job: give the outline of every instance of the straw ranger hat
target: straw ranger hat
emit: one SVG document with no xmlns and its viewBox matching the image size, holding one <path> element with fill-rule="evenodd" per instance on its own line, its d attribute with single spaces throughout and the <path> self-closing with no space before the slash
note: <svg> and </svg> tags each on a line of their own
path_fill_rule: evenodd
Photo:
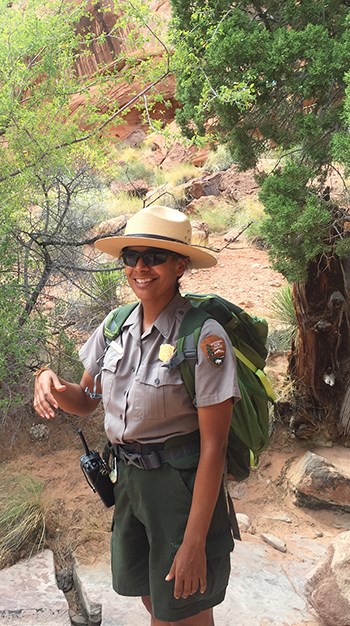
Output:
<svg viewBox="0 0 350 626">
<path fill-rule="evenodd" d="M 188 257 L 192 268 L 207 268 L 215 265 L 217 261 L 214 255 L 201 247 L 191 245 L 191 239 L 192 231 L 190 222 L 184 214 L 177 210 L 162 206 L 152 205 L 139 211 L 128 220 L 123 236 L 106 237 L 95 242 L 95 247 L 102 251 L 115 257 L 119 257 L 123 248 L 134 246 L 153 247 L 168 250 L 179 254 Z"/>
</svg>

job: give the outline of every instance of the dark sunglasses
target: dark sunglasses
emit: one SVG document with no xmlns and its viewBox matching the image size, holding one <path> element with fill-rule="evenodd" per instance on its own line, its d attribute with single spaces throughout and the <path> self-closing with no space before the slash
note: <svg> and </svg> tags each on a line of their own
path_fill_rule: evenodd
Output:
<svg viewBox="0 0 350 626">
<path fill-rule="evenodd" d="M 169 256 L 180 256 L 175 253 L 166 250 L 153 248 L 142 252 L 126 249 L 122 251 L 121 256 L 123 262 L 126 266 L 135 267 L 141 258 L 143 262 L 146 266 L 156 266 L 162 264 L 166 262 Z"/>
</svg>

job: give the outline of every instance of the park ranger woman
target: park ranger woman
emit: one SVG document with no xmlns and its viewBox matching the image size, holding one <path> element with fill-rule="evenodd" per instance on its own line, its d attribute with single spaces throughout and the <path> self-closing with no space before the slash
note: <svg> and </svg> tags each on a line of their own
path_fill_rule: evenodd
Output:
<svg viewBox="0 0 350 626">
<path fill-rule="evenodd" d="M 191 245 L 191 226 L 187 217 L 179 211 L 161 206 L 151 206 L 141 210 L 129 219 L 123 236 L 103 238 L 95 243 L 98 249 L 123 261 L 128 282 L 139 302 L 123 324 L 120 334 L 106 350 L 105 319 L 82 347 L 79 354 L 85 369 L 79 385 L 62 379 L 45 367 L 35 379 L 34 408 L 41 417 L 51 419 L 59 407 L 66 412 L 82 416 L 90 415 L 100 401 L 92 392 L 94 388 L 101 394 L 105 415 L 105 429 L 117 459 L 118 479 L 114 486 L 115 504 L 111 548 L 113 587 L 118 594 L 140 597 L 149 613 L 151 625 L 214 626 L 213 607 L 223 601 L 229 577 L 233 541 L 222 482 L 227 441 L 233 404 L 239 397 L 235 360 L 229 339 L 220 324 L 210 318 L 204 322 L 199 339 L 195 379 L 196 401 L 194 405 L 181 378 L 179 368 L 165 367 L 173 352 L 182 319 L 193 305 L 179 293 L 179 282 L 187 268 L 209 268 L 217 263 L 211 251 Z M 213 349 L 221 358 L 212 359 Z"/>
</svg>

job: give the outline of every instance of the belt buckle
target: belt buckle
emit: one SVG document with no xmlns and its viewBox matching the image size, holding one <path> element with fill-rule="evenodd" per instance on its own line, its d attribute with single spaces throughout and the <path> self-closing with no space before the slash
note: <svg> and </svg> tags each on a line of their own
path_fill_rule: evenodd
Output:
<svg viewBox="0 0 350 626">
<path fill-rule="evenodd" d="M 142 458 L 140 454 L 131 452 L 125 452 L 122 448 L 120 452 L 120 453 L 123 460 L 126 464 L 127 465 L 134 465 L 142 470 L 143 468 Z"/>
</svg>

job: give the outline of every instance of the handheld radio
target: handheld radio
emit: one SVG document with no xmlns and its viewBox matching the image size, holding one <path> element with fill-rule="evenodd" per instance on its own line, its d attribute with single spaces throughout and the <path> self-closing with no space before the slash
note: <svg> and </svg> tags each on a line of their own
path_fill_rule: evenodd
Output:
<svg viewBox="0 0 350 626">
<path fill-rule="evenodd" d="M 106 462 L 103 460 L 98 451 L 90 450 L 80 427 L 77 432 L 83 444 L 85 454 L 80 457 L 80 466 L 87 481 L 92 490 L 98 494 L 106 507 L 110 507 L 114 505 L 115 502 L 114 497 L 113 484 L 110 478 L 110 474 L 111 470 Z"/>
</svg>

